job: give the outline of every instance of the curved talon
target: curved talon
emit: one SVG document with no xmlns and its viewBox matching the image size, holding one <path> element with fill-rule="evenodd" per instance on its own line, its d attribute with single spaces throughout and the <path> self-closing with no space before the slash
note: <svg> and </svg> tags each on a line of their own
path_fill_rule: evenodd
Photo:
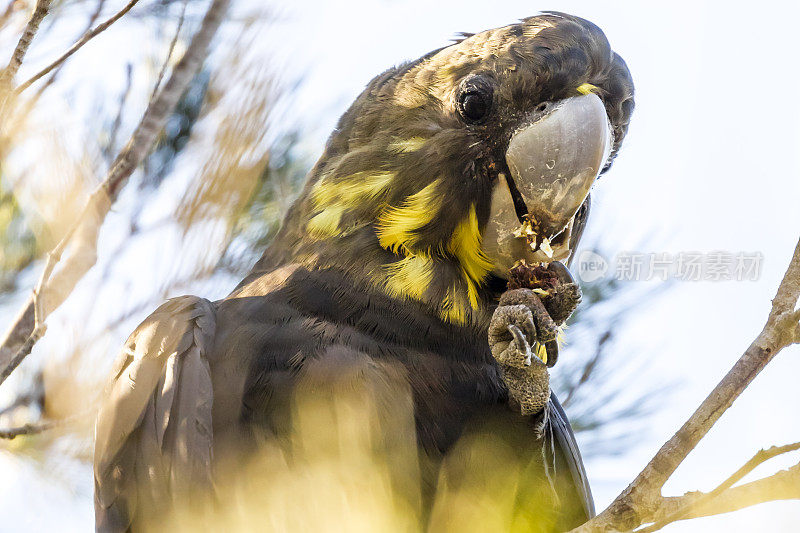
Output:
<svg viewBox="0 0 800 533">
<path fill-rule="evenodd" d="M 528 337 L 525 338 L 536 339 L 538 336 L 537 329 L 531 312 L 527 317 L 525 323 L 525 327 Z"/>
<path fill-rule="evenodd" d="M 515 324 L 510 324 L 506 327 L 511 334 L 517 346 L 517 350 L 525 354 L 525 366 L 530 366 L 531 364 L 532 352 L 530 346 L 521 330 Z"/>
<path fill-rule="evenodd" d="M 558 344 L 557 340 L 553 340 L 545 343 L 545 348 L 547 352 L 547 367 L 553 367 L 556 363 L 558 358 L 559 352 Z"/>
</svg>

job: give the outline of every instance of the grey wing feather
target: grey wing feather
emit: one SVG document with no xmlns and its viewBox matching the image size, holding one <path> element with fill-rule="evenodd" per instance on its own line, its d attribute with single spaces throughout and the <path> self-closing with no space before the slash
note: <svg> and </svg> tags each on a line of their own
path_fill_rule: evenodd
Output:
<svg viewBox="0 0 800 533">
<path fill-rule="evenodd" d="M 549 408 L 549 422 L 553 437 L 555 446 L 559 448 L 568 467 L 578 497 L 581 501 L 587 520 L 595 516 L 596 512 L 593 498 L 584 465 L 573 431 L 566 415 L 555 394 L 551 393 Z"/>
<path fill-rule="evenodd" d="M 96 426 L 94 467 L 96 527 L 98 531 L 127 531 L 136 516 L 158 512 L 171 500 L 211 483 L 213 393 L 208 355 L 214 340 L 215 326 L 214 306 L 207 300 L 190 296 L 170 299 L 142 323 L 129 338 L 117 361 L 98 416 Z"/>
</svg>

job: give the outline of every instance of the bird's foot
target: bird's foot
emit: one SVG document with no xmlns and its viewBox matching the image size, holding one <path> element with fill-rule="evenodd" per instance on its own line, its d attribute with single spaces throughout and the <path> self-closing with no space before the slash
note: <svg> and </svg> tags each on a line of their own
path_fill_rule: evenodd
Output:
<svg viewBox="0 0 800 533">
<path fill-rule="evenodd" d="M 580 300 L 580 291 L 566 267 L 558 262 L 553 262 L 546 268 L 553 274 L 556 281 L 548 290 L 524 288 L 510 290 L 503 294 L 489 326 L 489 343 L 492 354 L 499 364 L 511 399 L 520 406 L 521 412 L 526 415 L 541 412 L 547 404 L 550 393 L 548 368 L 554 365 L 558 357 L 558 345 L 557 340 L 558 328 L 573 312 Z"/>
</svg>

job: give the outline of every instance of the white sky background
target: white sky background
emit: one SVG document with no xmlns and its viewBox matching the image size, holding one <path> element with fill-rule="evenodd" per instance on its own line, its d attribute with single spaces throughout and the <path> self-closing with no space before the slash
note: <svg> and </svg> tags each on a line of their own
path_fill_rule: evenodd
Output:
<svg viewBox="0 0 800 533">
<path fill-rule="evenodd" d="M 279 65 L 288 78 L 306 76 L 287 119 L 314 126 L 307 147 L 317 153 L 339 115 L 372 77 L 389 67 L 447 43 L 459 31 L 474 32 L 504 24 L 549 8 L 587 17 L 604 29 L 614 49 L 626 59 L 636 85 L 636 109 L 629 135 L 612 171 L 598 183 L 587 242 L 597 240 L 611 251 L 632 250 L 648 252 L 713 251 L 760 251 L 764 256 L 761 279 L 755 282 L 681 282 L 647 306 L 620 332 L 619 353 L 651 358 L 647 384 L 680 383 L 650 424 L 651 431 L 638 446 L 619 458 L 590 461 L 587 466 L 599 510 L 606 506 L 700 402 L 761 329 L 776 287 L 798 238 L 800 186 L 800 70 L 796 67 L 798 7 L 786 2 L 672 2 L 657 9 L 650 2 L 557 1 L 549 3 L 405 0 L 334 2 L 285 0 L 278 12 L 280 23 L 264 32 L 263 47 L 251 52 Z M 800 348 L 783 351 L 734 405 L 680 469 L 666 490 L 671 494 L 711 489 L 762 447 L 800 440 L 800 389 L 795 385 L 800 371 Z M 73 495 L 48 486 L 45 475 L 0 454 L 2 477 L 19 481 L 0 484 L 0 530 L 15 522 L 27 531 L 57 525 L 78 531 L 92 528 L 91 483 Z M 800 525 L 800 502 L 781 502 L 766 504 L 737 513 L 672 525 L 665 531 L 795 531 Z M 764 474 L 797 460 L 796 456 L 768 463 L 756 473 Z M 98 57 L 111 51 L 89 46 L 79 54 Z"/>
</svg>

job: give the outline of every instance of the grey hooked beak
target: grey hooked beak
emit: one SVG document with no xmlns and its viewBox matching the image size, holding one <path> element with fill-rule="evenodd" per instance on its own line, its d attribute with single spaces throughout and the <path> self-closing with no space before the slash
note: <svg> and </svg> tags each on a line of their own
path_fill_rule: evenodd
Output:
<svg viewBox="0 0 800 533">
<path fill-rule="evenodd" d="M 566 261 L 571 253 L 569 234 L 576 212 L 586 200 L 609 155 L 613 141 L 611 130 L 604 105 L 598 96 L 589 94 L 569 98 L 559 102 L 542 116 L 513 134 L 506 153 L 506 161 L 512 176 L 501 177 L 493 192 L 491 215 L 484 234 L 484 250 L 493 261 L 498 273 L 503 274 L 520 259 L 532 262 Z M 526 233 L 521 231 L 523 219 L 530 222 Z M 559 243 L 550 249 L 549 242 L 555 239 Z"/>
</svg>

